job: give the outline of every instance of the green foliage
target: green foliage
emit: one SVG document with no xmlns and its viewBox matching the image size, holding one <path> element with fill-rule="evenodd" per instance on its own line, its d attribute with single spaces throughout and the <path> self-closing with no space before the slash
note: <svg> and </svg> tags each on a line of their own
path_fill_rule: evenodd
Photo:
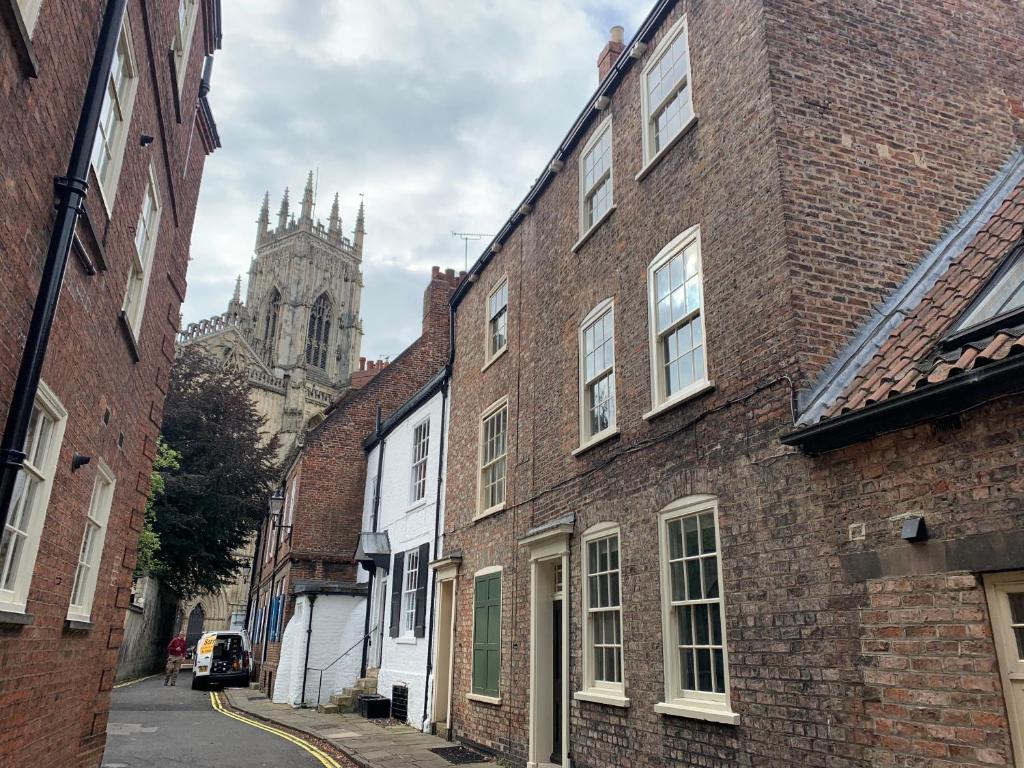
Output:
<svg viewBox="0 0 1024 768">
<path fill-rule="evenodd" d="M 243 563 L 237 553 L 255 532 L 265 514 L 276 474 L 276 439 L 266 442 L 260 432 L 264 424 L 252 401 L 246 373 L 223 365 L 194 348 L 185 348 L 174 361 L 161 434 L 169 449 L 176 454 L 175 464 L 160 472 L 164 492 L 153 494 L 153 531 L 160 541 L 155 574 L 182 598 L 213 590 L 232 580 Z"/>
<path fill-rule="evenodd" d="M 160 567 L 158 556 L 160 545 L 159 536 L 155 529 L 156 514 L 155 501 L 165 493 L 166 484 L 164 474 L 180 468 L 180 454 L 169 447 L 161 436 L 157 438 L 157 453 L 153 463 L 151 475 L 151 490 L 146 504 L 144 526 L 139 538 L 137 563 L 134 574 L 136 578 L 155 573 Z"/>
</svg>

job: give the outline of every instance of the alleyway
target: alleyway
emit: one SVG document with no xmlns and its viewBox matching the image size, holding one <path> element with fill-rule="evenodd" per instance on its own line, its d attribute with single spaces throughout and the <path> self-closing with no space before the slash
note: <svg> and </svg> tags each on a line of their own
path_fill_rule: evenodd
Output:
<svg viewBox="0 0 1024 768">
<path fill-rule="evenodd" d="M 298 746 L 272 734 L 232 719 L 214 710 L 209 692 L 190 690 L 191 674 L 184 672 L 175 687 L 163 687 L 161 678 L 156 677 L 114 690 L 108 726 L 108 741 L 102 768 L 169 768 L 173 766 L 187 766 L 191 768 L 315 768 L 322 764 Z"/>
</svg>

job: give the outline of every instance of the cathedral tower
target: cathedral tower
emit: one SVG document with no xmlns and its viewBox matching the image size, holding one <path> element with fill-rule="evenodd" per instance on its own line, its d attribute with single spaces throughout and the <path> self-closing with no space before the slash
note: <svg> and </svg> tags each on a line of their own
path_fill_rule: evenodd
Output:
<svg viewBox="0 0 1024 768">
<path fill-rule="evenodd" d="M 255 350 L 276 375 L 294 375 L 300 368 L 309 379 L 332 388 L 342 388 L 358 365 L 362 333 L 359 318 L 362 282 L 363 208 L 361 203 L 352 241 L 343 235 L 337 195 L 326 227 L 315 215 L 314 174 L 310 171 L 303 192 L 298 219 L 289 214 L 288 189 L 282 200 L 276 229 L 269 229 L 269 198 L 265 198 L 259 214 L 255 253 L 250 267 L 246 302 L 251 327 L 249 335 Z"/>
</svg>

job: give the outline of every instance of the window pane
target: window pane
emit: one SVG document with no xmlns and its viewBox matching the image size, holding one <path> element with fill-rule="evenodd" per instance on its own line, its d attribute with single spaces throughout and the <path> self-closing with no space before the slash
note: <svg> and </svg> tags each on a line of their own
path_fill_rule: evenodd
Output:
<svg viewBox="0 0 1024 768">
<path fill-rule="evenodd" d="M 694 637 L 696 645 L 709 645 L 709 637 L 708 606 L 704 604 L 693 605 L 694 621 Z"/>
<path fill-rule="evenodd" d="M 683 557 L 683 543 L 682 524 L 681 520 L 677 519 L 669 522 L 667 526 L 669 547 L 669 558 L 674 560 Z"/>
<path fill-rule="evenodd" d="M 702 559 L 702 567 L 704 578 L 704 598 L 716 598 L 719 596 L 718 583 L 718 570 L 717 557 L 708 557 Z"/>
<path fill-rule="evenodd" d="M 721 609 L 720 604 L 717 604 L 708 606 L 711 619 L 711 645 L 723 645 L 722 641 L 721 620 Z"/>
<path fill-rule="evenodd" d="M 724 672 L 724 650 L 716 649 L 712 651 L 715 669 L 715 682 L 714 693 L 725 693 Z"/>
<path fill-rule="evenodd" d="M 697 649 L 696 654 L 698 682 L 698 690 L 709 692 L 713 692 L 712 680 L 711 657 L 711 653 L 709 649 Z"/>
<path fill-rule="evenodd" d="M 676 614 L 678 635 L 677 642 L 682 645 L 693 645 L 691 606 L 677 606 L 675 609 Z"/>
<path fill-rule="evenodd" d="M 1007 596 L 1009 603 L 1012 624 L 1024 624 L 1024 592 L 1008 592 Z"/>
<path fill-rule="evenodd" d="M 682 688 L 686 690 L 696 690 L 696 684 L 694 672 L 694 652 L 690 649 L 680 649 L 680 661 L 682 676 Z"/>
<path fill-rule="evenodd" d="M 703 514 L 699 516 L 699 521 L 701 533 L 701 553 L 711 553 L 716 551 L 715 527 L 713 514 Z"/>
<path fill-rule="evenodd" d="M 671 591 L 671 597 L 672 601 L 681 601 L 686 599 L 685 589 L 684 562 L 672 562 L 670 565 Z"/>
<path fill-rule="evenodd" d="M 685 554 L 688 558 L 699 554 L 698 537 L 698 522 L 695 516 L 691 516 L 684 519 L 683 523 L 685 540 Z"/>
</svg>

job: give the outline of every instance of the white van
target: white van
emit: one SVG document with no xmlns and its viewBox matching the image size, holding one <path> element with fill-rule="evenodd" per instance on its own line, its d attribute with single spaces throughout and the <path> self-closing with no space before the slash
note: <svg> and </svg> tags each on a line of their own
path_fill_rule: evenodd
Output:
<svg viewBox="0 0 1024 768">
<path fill-rule="evenodd" d="M 251 659 L 251 647 L 249 639 L 245 631 L 225 630 L 226 631 L 207 632 L 202 635 L 196 645 L 192 684 L 193 689 L 205 687 L 212 683 L 246 686 L 250 683 Z"/>
</svg>

